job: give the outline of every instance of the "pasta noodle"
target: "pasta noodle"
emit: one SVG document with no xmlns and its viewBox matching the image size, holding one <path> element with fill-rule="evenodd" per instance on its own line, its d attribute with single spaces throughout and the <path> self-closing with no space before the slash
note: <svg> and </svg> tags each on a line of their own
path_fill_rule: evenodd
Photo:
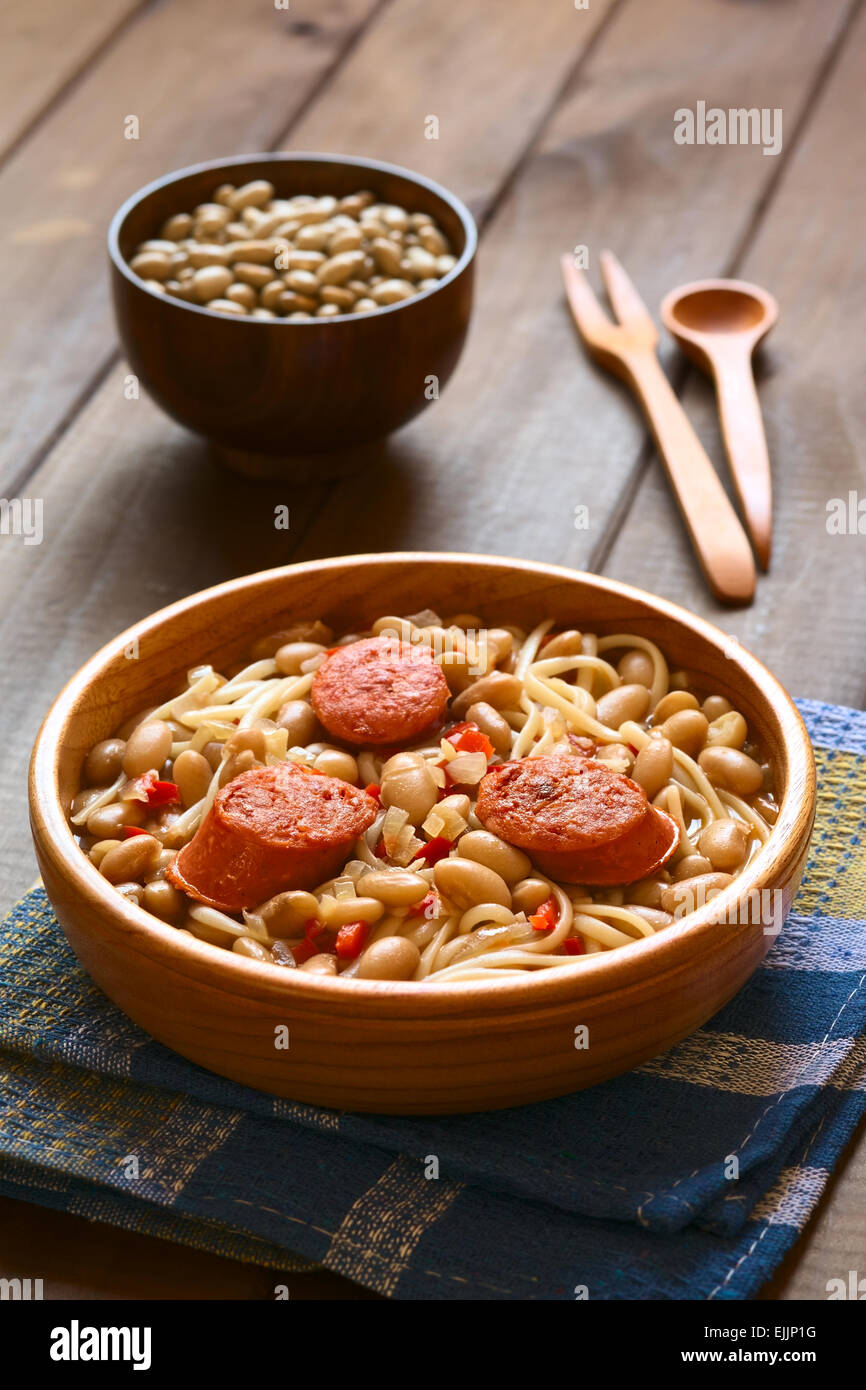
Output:
<svg viewBox="0 0 866 1390">
<path fill-rule="evenodd" d="M 300 635 L 258 643 L 253 658 L 226 678 L 207 665 L 190 670 L 187 687 L 132 724 L 128 738 L 99 744 L 87 762 L 107 774 L 76 797 L 69 817 L 84 850 L 110 878 L 167 924 L 257 959 L 349 979 L 402 978 L 430 984 L 518 978 L 534 971 L 581 969 L 587 958 L 645 941 L 673 921 L 672 891 L 703 875 L 730 882 L 768 839 L 775 816 L 771 772 L 729 702 L 713 692 L 671 691 L 668 663 L 657 645 L 639 634 L 559 633 L 549 617 L 527 633 L 516 627 L 477 630 L 462 617 L 443 624 L 434 612 L 379 620 L 369 632 L 337 639 L 319 622 L 296 625 Z M 313 888 L 283 892 L 234 912 L 178 890 L 171 864 L 218 808 L 221 791 L 243 772 L 289 764 L 367 789 L 383 801 L 332 879 Z M 674 823 L 675 851 L 642 879 L 575 884 L 541 870 L 529 851 L 489 832 L 475 806 L 481 780 L 500 764 L 551 758 L 580 759 L 646 783 L 647 803 Z M 445 714 L 442 735 L 407 737 L 394 748 L 322 737 L 313 710 L 316 674 L 331 653 L 388 633 L 388 623 L 405 646 L 427 645 L 468 718 Z M 702 742 L 678 746 L 675 716 L 660 717 L 665 709 L 689 713 Z M 159 754 L 142 770 L 131 752 L 140 730 L 150 727 Z M 666 775 L 653 781 L 642 768 L 647 756 L 668 758 Z M 400 959 L 402 973 L 375 972 L 370 962 Z M 155 787 L 173 788 L 177 795 L 162 804 L 150 798 Z M 303 899 L 307 920 L 281 919 Z M 616 696 L 624 716 L 604 722 Z M 119 862 L 130 863 L 130 877 L 118 879 Z M 155 846 L 150 862 L 141 841 Z"/>
</svg>

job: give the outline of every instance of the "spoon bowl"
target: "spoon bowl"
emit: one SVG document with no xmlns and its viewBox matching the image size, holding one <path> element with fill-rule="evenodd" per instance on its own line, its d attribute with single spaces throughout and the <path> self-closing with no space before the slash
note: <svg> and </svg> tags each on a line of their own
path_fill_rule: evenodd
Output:
<svg viewBox="0 0 866 1390">
<path fill-rule="evenodd" d="M 714 378 L 725 446 L 746 523 L 763 570 L 769 567 L 771 543 L 772 507 L 770 466 L 762 418 L 751 366 L 752 354 L 778 320 L 778 304 L 772 295 L 759 286 L 747 282 L 717 279 L 691 283 L 671 291 L 661 303 L 661 319 L 689 359 Z"/>
</svg>

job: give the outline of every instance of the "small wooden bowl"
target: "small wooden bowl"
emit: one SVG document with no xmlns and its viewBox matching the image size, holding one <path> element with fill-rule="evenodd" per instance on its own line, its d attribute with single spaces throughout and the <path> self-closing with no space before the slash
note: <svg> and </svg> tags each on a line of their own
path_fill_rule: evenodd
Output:
<svg viewBox="0 0 866 1390">
<path fill-rule="evenodd" d="M 465 204 L 442 187 L 407 170 L 379 162 L 332 155 L 273 153 L 210 162 L 175 172 L 139 190 L 117 211 L 107 235 L 117 327 L 132 370 L 161 407 L 177 421 L 214 442 L 231 465 L 257 474 L 293 473 L 291 459 L 370 444 L 402 426 L 429 404 L 431 376 L 437 378 L 440 393 L 460 357 L 471 312 L 477 232 Z M 382 200 L 433 216 L 448 238 L 458 262 L 437 286 L 400 303 L 365 314 L 310 321 L 263 320 L 229 315 L 190 304 L 150 289 L 129 268 L 128 260 L 142 240 L 157 236 L 166 217 L 209 200 L 221 182 L 240 184 L 259 178 L 270 180 L 280 197 L 302 192 L 341 197 L 368 187 Z"/>
<path fill-rule="evenodd" d="M 70 681 L 48 714 L 35 745 L 30 774 L 31 822 L 42 876 L 61 924 L 78 957 L 102 989 L 148 1033 L 191 1060 L 236 1081 L 292 1100 L 359 1111 L 433 1113 L 494 1109 L 564 1094 L 616 1075 L 670 1047 L 713 1015 L 746 982 L 774 939 L 762 928 L 755 890 L 773 890 L 779 922 L 787 913 L 804 865 L 815 809 L 815 765 L 805 728 L 787 693 L 759 662 L 710 624 L 659 598 L 596 576 L 523 561 L 471 555 L 398 553 L 322 560 L 255 574 L 191 596 L 151 616 L 108 644 Z M 674 666 L 685 666 L 702 687 L 728 695 L 763 741 L 776 770 L 782 810 L 769 840 L 741 876 L 713 903 L 655 936 L 611 953 L 587 958 L 579 968 L 528 975 L 524 980 L 427 986 L 380 982 L 339 982 L 248 960 L 167 928 L 121 897 L 77 848 L 66 818 L 87 750 L 138 710 L 182 688 L 188 668 L 207 659 L 220 668 L 242 656 L 254 638 L 302 616 L 322 616 L 338 630 L 355 630 L 382 613 L 416 611 L 429 605 L 441 612 L 475 610 L 487 621 L 532 625 L 543 618 L 601 633 L 632 631 L 657 640 Z M 275 1047 L 275 1028 L 289 1026 L 289 1050 Z M 589 1047 L 575 1046 L 576 1026 L 588 1026 Z"/>
</svg>

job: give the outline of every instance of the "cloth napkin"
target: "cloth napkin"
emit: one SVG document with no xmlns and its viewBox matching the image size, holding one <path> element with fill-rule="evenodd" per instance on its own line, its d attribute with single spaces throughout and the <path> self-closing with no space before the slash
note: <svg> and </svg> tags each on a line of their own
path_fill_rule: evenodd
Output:
<svg viewBox="0 0 866 1390">
<path fill-rule="evenodd" d="M 591 1091 L 496 1113 L 430 1118 L 360 1116 L 297 1104 L 259 1094 L 196 1067 L 147 1037 L 100 993 L 73 958 L 41 888 L 32 890 L 0 927 L 0 1193 L 283 1270 L 324 1266 L 387 1296 L 430 1299 L 740 1299 L 754 1296 L 799 1234 L 866 1106 L 866 866 L 862 846 L 866 808 L 866 713 L 801 700 L 818 761 L 818 815 L 809 864 L 794 911 L 763 965 L 739 994 L 702 1029 L 661 1057 Z"/>
</svg>

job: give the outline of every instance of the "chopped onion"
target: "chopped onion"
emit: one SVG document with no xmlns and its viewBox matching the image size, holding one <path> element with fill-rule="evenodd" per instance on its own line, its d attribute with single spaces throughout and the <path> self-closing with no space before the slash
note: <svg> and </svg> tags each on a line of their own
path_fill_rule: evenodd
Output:
<svg viewBox="0 0 866 1390">
<path fill-rule="evenodd" d="M 447 771 L 451 781 L 464 785 L 476 785 L 488 771 L 487 759 L 484 753 L 478 752 L 458 753 L 449 763 Z"/>
<path fill-rule="evenodd" d="M 390 806 L 387 811 L 382 824 L 381 831 L 386 853 L 392 855 L 398 844 L 400 833 L 407 824 L 408 820 L 407 812 L 396 806 Z"/>
<path fill-rule="evenodd" d="M 446 822 L 441 812 L 438 807 L 434 807 L 423 822 L 422 828 L 431 839 L 437 838 L 444 835 Z M 452 838 L 450 835 L 445 838 Z"/>
<path fill-rule="evenodd" d="M 350 899 L 356 897 L 355 885 L 352 878 L 344 875 L 334 880 L 334 895 L 336 899 L 341 900 Z"/>
</svg>

